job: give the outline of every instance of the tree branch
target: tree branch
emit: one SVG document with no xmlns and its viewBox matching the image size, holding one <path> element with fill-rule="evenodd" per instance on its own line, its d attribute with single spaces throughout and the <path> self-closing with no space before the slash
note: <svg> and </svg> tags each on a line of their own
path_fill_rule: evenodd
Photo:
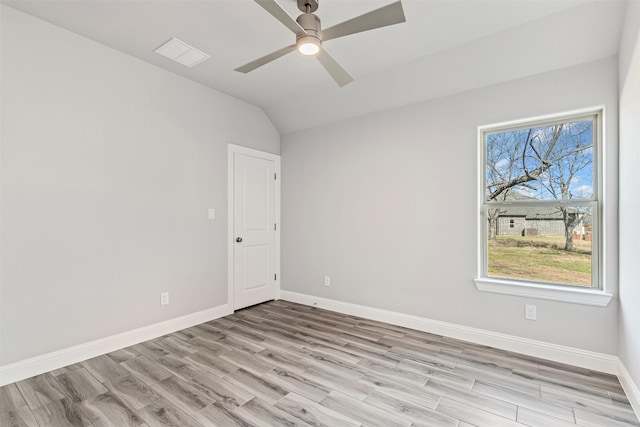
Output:
<svg viewBox="0 0 640 427">
<path fill-rule="evenodd" d="M 488 196 L 488 200 L 493 200 L 504 191 L 519 185 L 532 181 L 537 180 L 541 174 L 551 167 L 554 164 L 566 157 L 591 148 L 593 144 L 586 146 L 577 148 L 568 152 L 564 153 L 553 160 L 553 162 L 543 162 L 541 166 L 533 170 L 532 172 L 526 171 L 524 175 L 518 177 L 502 183 Z M 495 184 L 487 185 L 487 189 L 495 186 Z M 557 141 L 557 136 L 554 136 Z"/>
</svg>

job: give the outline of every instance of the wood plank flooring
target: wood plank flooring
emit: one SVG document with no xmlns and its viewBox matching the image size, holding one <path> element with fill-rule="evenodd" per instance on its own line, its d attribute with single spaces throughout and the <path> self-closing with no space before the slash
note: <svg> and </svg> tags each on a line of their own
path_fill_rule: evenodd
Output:
<svg viewBox="0 0 640 427">
<path fill-rule="evenodd" d="M 346 426 L 441 426 L 462 427 L 539 426 L 628 427 L 640 424 L 615 376 L 563 365 L 373 321 L 282 301 L 273 301 L 236 312 L 235 314 L 0 388 L 0 426 L 118 426 L 194 426 Z"/>
</svg>

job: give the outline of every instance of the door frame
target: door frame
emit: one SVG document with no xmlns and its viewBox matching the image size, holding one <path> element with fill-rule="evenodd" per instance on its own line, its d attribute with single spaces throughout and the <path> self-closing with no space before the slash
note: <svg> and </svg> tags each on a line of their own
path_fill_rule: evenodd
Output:
<svg viewBox="0 0 640 427">
<path fill-rule="evenodd" d="M 235 204 L 234 195 L 234 154 L 240 154 L 258 158 L 273 161 L 276 175 L 275 184 L 275 221 L 276 225 L 275 236 L 275 252 L 274 257 L 275 263 L 274 270 L 276 275 L 274 299 L 280 299 L 280 235 L 281 225 L 280 216 L 281 178 L 280 155 L 265 152 L 229 143 L 228 144 L 228 160 L 227 164 L 228 178 L 228 267 L 227 275 L 228 277 L 228 296 L 227 303 L 232 310 L 234 310 L 235 299 L 234 286 L 235 282 L 234 273 L 235 265 L 234 246 L 234 208 Z"/>
</svg>

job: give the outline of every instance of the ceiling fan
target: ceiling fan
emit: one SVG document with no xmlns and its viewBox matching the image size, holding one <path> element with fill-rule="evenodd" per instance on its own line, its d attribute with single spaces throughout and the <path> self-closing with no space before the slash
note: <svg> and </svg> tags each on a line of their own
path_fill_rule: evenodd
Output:
<svg viewBox="0 0 640 427">
<path fill-rule="evenodd" d="M 296 20 L 284 10 L 276 0 L 254 0 L 274 17 L 296 34 L 296 43 L 273 52 L 260 58 L 235 69 L 235 71 L 246 73 L 277 59 L 295 50 L 304 55 L 311 56 L 315 55 L 322 65 L 341 88 L 354 80 L 322 47 L 323 42 L 336 38 L 395 24 L 405 22 L 401 0 L 322 30 L 320 19 L 314 13 L 318 8 L 320 0 L 297 0 L 298 8 L 303 12 Z"/>
</svg>

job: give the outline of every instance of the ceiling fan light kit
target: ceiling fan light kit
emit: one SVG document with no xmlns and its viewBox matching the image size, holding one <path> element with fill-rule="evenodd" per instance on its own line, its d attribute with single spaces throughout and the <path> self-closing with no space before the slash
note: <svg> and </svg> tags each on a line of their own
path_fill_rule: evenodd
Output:
<svg viewBox="0 0 640 427">
<path fill-rule="evenodd" d="M 297 49 L 301 54 L 307 56 L 311 56 L 315 55 L 319 52 L 321 44 L 320 40 L 316 37 L 312 36 L 302 36 L 298 38 L 296 43 Z"/>
<path fill-rule="evenodd" d="M 296 43 L 278 50 L 235 69 L 235 71 L 246 73 L 250 72 L 295 50 L 306 56 L 315 56 L 321 64 L 339 86 L 343 86 L 353 81 L 352 77 L 330 56 L 322 46 L 323 41 L 329 40 L 382 27 L 405 22 L 404 12 L 400 1 L 388 5 L 335 25 L 323 31 L 321 29 L 321 20 L 313 13 L 319 8 L 319 0 L 297 0 L 298 7 L 303 13 L 294 20 L 280 5 L 276 0 L 254 0 L 262 7 L 296 35 Z"/>
</svg>

